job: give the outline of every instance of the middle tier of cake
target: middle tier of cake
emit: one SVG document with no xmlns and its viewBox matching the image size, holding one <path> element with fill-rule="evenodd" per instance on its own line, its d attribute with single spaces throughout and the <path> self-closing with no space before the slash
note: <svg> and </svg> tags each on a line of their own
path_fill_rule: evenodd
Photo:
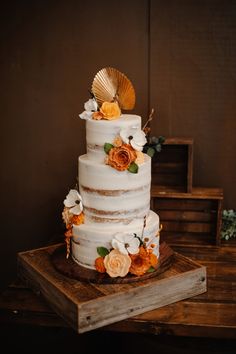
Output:
<svg viewBox="0 0 236 354">
<path fill-rule="evenodd" d="M 109 223 L 116 223 L 129 224 L 135 218 L 142 218 L 149 213 L 150 206 L 151 163 L 151 158 L 146 154 L 144 162 L 139 166 L 139 170 L 137 174 L 130 173 L 129 171 L 119 171 L 103 163 L 89 159 L 88 155 L 83 155 L 79 157 L 79 188 L 83 202 L 85 218 L 85 223 L 95 222 L 104 224 Z"/>
</svg>

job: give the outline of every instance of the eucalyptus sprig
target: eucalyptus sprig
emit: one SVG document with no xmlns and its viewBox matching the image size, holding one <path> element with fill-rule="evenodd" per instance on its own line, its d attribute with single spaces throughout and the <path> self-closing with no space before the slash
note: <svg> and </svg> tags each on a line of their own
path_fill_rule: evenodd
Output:
<svg viewBox="0 0 236 354">
<path fill-rule="evenodd" d="M 144 145 L 143 152 L 148 154 L 151 158 L 152 157 L 157 153 L 161 152 L 163 143 L 165 142 L 165 137 L 161 136 L 157 137 L 153 136 L 151 137 L 147 137 L 147 143 Z"/>
<path fill-rule="evenodd" d="M 232 238 L 236 238 L 236 210 L 231 209 L 229 210 L 223 210 L 222 217 L 221 237 L 223 239 L 227 241 Z"/>
</svg>

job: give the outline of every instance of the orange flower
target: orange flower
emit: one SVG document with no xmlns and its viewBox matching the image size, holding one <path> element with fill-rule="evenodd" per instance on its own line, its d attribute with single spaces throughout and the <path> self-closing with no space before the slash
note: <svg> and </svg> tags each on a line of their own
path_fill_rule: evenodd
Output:
<svg viewBox="0 0 236 354">
<path fill-rule="evenodd" d="M 84 213 L 82 212 L 78 215 L 73 215 L 72 219 L 71 220 L 71 224 L 79 225 L 83 223 L 84 223 Z"/>
<path fill-rule="evenodd" d="M 105 273 L 106 271 L 106 269 L 104 265 L 104 258 L 102 257 L 98 257 L 97 259 L 96 257 L 95 264 L 96 270 L 101 273 Z"/>
<path fill-rule="evenodd" d="M 153 268 L 157 268 L 158 260 L 157 256 L 153 253 L 152 252 L 150 253 L 149 254 L 150 263 Z"/>
<path fill-rule="evenodd" d="M 100 111 L 103 115 L 103 118 L 108 120 L 112 120 L 116 119 L 121 115 L 121 111 L 117 103 L 115 102 L 103 102 L 102 107 L 101 105 Z"/>
<path fill-rule="evenodd" d="M 139 276 L 145 274 L 150 267 L 151 266 L 150 257 L 148 253 L 145 248 L 141 246 L 138 254 L 132 255 L 133 254 L 130 255 L 131 261 L 131 266 L 129 270 L 130 273 Z"/>
<path fill-rule="evenodd" d="M 100 120 L 105 117 L 103 116 L 102 112 L 98 111 L 97 111 L 92 114 L 92 118 L 95 120 Z"/>
<path fill-rule="evenodd" d="M 119 171 L 123 171 L 127 169 L 131 163 L 135 161 L 136 157 L 136 153 L 134 149 L 128 144 L 123 144 L 122 146 L 113 148 L 109 151 L 107 164 Z"/>
</svg>

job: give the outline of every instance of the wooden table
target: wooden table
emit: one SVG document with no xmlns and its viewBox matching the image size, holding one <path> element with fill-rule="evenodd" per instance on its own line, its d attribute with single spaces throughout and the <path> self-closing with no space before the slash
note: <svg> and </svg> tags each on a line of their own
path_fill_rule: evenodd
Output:
<svg viewBox="0 0 236 354">
<path fill-rule="evenodd" d="M 170 245 L 173 249 L 182 254 L 198 261 L 207 267 L 208 290 L 207 293 L 157 309 L 105 327 L 101 330 L 133 333 L 164 334 L 178 336 L 205 337 L 210 338 L 227 338 L 236 339 L 236 247 L 229 243 L 226 245 L 222 245 L 220 248 L 212 246 L 186 246 Z M 34 293 L 17 280 L 2 292 L 0 299 L 0 323 L 3 325 L 28 325 L 66 328 L 68 325 L 54 313 L 42 297 Z"/>
</svg>

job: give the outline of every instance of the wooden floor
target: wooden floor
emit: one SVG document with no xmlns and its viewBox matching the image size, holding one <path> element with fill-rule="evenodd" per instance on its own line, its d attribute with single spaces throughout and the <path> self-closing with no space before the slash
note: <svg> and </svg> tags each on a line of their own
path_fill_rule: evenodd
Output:
<svg viewBox="0 0 236 354">
<path fill-rule="evenodd" d="M 131 352 L 130 345 L 136 343 L 137 349 L 147 347 L 149 351 L 154 350 L 155 345 L 159 345 L 159 353 L 166 352 L 183 353 L 187 352 L 195 353 L 198 349 L 205 353 L 230 353 L 236 352 L 236 247 L 229 243 L 218 248 L 213 246 L 195 246 L 189 247 L 179 246 L 172 246 L 177 252 L 196 260 L 207 267 L 208 292 L 193 298 L 175 303 L 143 314 L 83 335 L 78 335 L 75 331 L 68 327 L 66 323 L 53 312 L 43 298 L 34 293 L 17 280 L 2 292 L 0 299 L 0 315 L 1 333 L 7 341 L 9 334 L 14 333 L 18 340 L 19 345 L 27 344 L 33 338 L 40 341 L 40 337 L 51 339 L 50 334 L 61 343 L 60 347 L 66 346 L 67 338 L 69 348 L 71 343 L 78 340 L 81 344 L 79 353 L 89 352 L 90 346 L 95 344 L 103 346 L 100 340 L 110 343 L 112 337 L 114 341 L 114 345 L 122 352 L 126 351 L 121 348 L 124 340 Z M 173 344 L 176 351 L 170 351 Z M 211 343 L 211 350 L 207 347 Z M 71 354 L 73 349 L 68 349 Z M 31 333 L 30 338 L 26 337 Z M 65 343 L 62 343 L 64 337 Z M 8 342 L 13 345 L 12 341 Z"/>
</svg>

